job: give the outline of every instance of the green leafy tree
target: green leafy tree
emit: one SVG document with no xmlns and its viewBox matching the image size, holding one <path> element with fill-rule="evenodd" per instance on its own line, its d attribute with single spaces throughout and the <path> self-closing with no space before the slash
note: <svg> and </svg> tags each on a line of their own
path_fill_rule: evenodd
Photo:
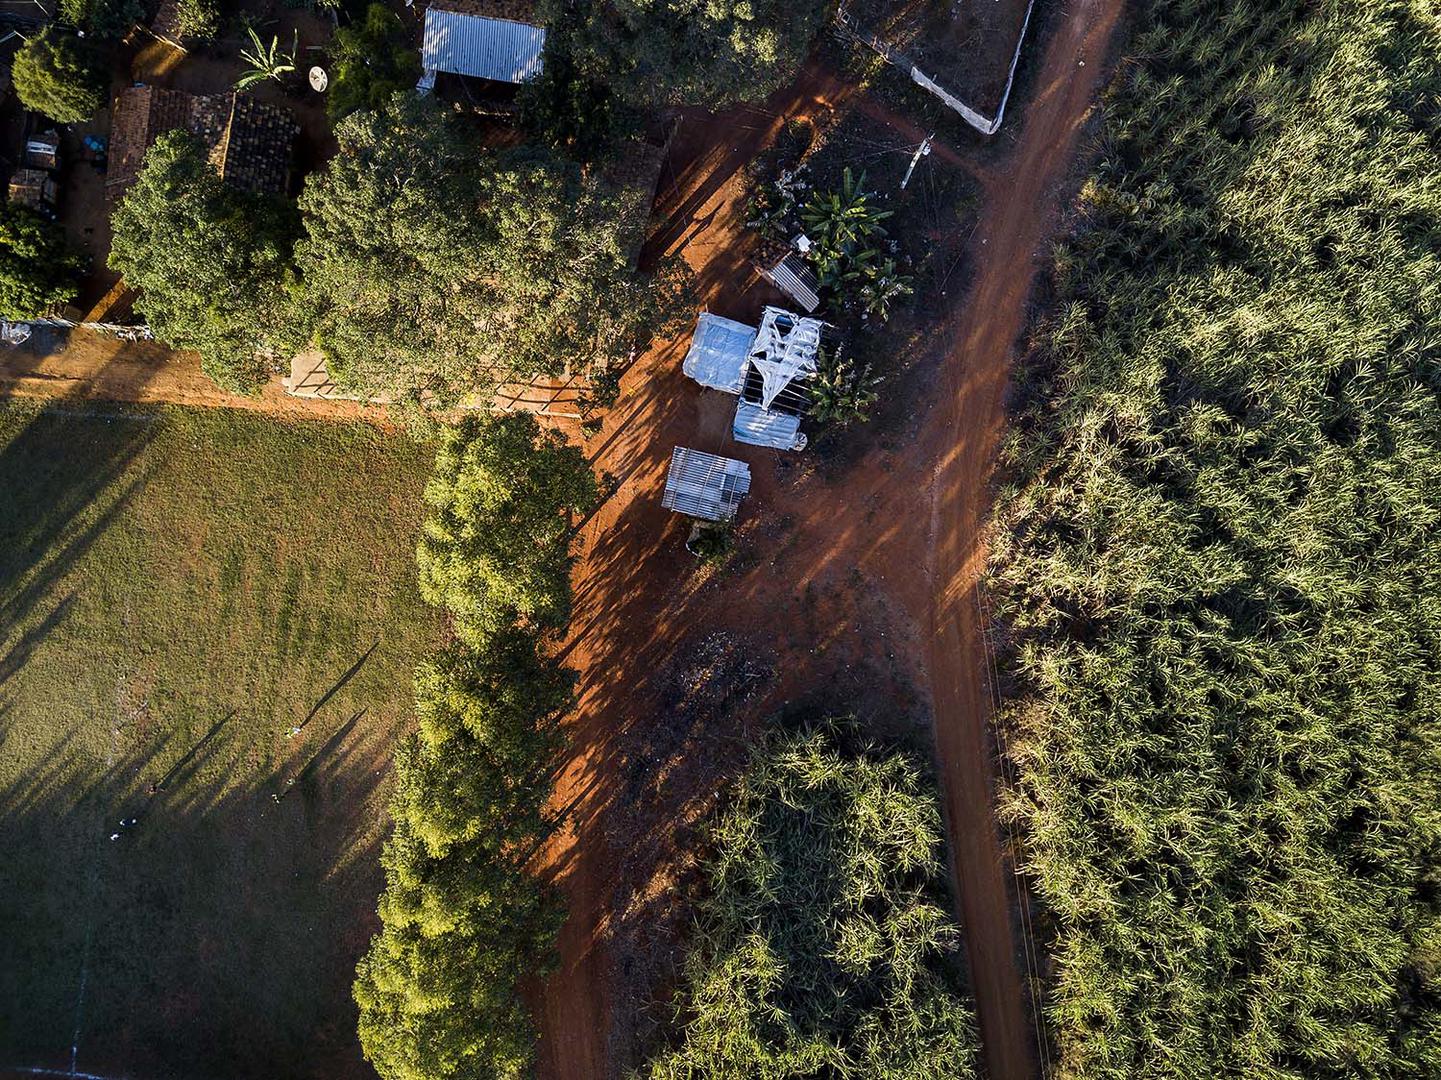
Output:
<svg viewBox="0 0 1441 1080">
<path fill-rule="evenodd" d="M 520 978 L 547 970 L 565 909 L 527 870 L 527 864 L 557 822 L 547 808 L 564 736 L 559 718 L 573 703 L 574 675 L 543 654 L 541 620 L 523 611 L 539 577 L 551 626 L 569 607 L 569 586 L 564 574 L 571 534 L 562 514 L 594 498 L 594 482 L 583 457 L 540 431 L 533 416 L 472 417 L 444 437 L 427 497 L 432 509 L 418 553 L 423 596 L 455 615 L 459 641 L 418 667 L 415 684 L 417 731 L 398 747 L 391 812 L 396 825 L 382 855 L 387 887 L 378 907 L 382 928 L 358 966 L 355 987 L 362 1050 L 384 1080 L 465 1080 L 476 1077 L 516 1080 L 529 1075 L 535 1044 L 534 1024 L 517 988 Z"/>
<path fill-rule="evenodd" d="M 0 319 L 21 320 L 37 317 L 67 304 L 75 297 L 84 260 L 68 245 L 63 228 L 57 223 L 47 220 L 25 207 L 7 203 L 0 206 Z"/>
<path fill-rule="evenodd" d="M 333 119 L 339 119 L 359 109 L 383 109 L 397 92 L 413 89 L 421 74 L 421 64 L 409 30 L 398 16 L 383 3 L 370 3 L 361 22 L 338 28 L 329 50 L 334 69 L 326 109 Z"/>
<path fill-rule="evenodd" d="M 538 76 L 523 84 L 517 97 L 523 125 L 545 143 L 562 149 L 581 162 L 595 161 L 638 126 L 634 111 L 618 99 L 608 83 L 585 74 L 577 59 L 577 21 L 574 9 L 567 7 L 560 17 L 561 21 L 548 27 L 542 69 Z"/>
<path fill-rule="evenodd" d="M 60 22 L 84 30 L 87 35 L 108 40 L 120 38 L 129 32 L 137 22 L 143 22 L 147 17 L 148 4 L 143 0 L 59 0 Z"/>
<path fill-rule="evenodd" d="M 978 1076 L 978 1041 L 973 1008 L 951 966 L 961 935 L 945 909 L 940 816 L 934 791 L 906 756 L 847 746 L 854 735 L 828 726 L 771 736 L 757 748 L 730 805 L 713 826 L 706 869 L 709 887 L 699 906 L 693 949 L 686 960 L 678 1015 L 685 1019 L 675 1046 L 657 1055 L 644 1072 L 652 1080 L 801 1080 L 819 1076 L 885 1077 L 889 1080 L 964 1080 Z"/>
<path fill-rule="evenodd" d="M 716 108 L 742 101 L 759 101 L 790 79 L 798 69 L 826 15 L 827 5 L 814 0 L 789 3 L 767 0 L 592 0 L 580 8 L 583 20 L 574 45 L 582 71 L 611 85 L 622 99 L 646 109 L 680 105 L 699 105 Z"/>
<path fill-rule="evenodd" d="M 141 173 L 113 215 L 110 265 L 142 292 L 137 304 L 159 339 L 200 354 L 205 372 L 223 389 L 247 393 L 256 392 L 275 365 L 301 343 L 289 325 L 288 265 L 298 225 L 292 207 L 273 197 L 240 191 L 224 183 L 212 168 L 201 141 L 182 131 L 163 135 L 147 152 Z"/>
<path fill-rule="evenodd" d="M 450 404 L 469 392 L 484 397 L 509 378 L 561 372 L 567 365 L 598 374 L 626 362 L 637 345 L 683 311 L 684 279 L 675 273 L 650 279 L 631 268 L 636 210 L 607 185 L 541 148 L 527 147 L 497 153 L 482 151 L 434 100 L 398 95 L 385 109 L 356 112 L 336 126 L 340 150 L 326 172 L 311 179 L 301 200 L 308 236 L 297 248 L 310 319 L 336 381 L 363 392 Z"/>
<path fill-rule="evenodd" d="M 561 627 L 569 616 L 570 516 L 586 512 L 598 499 L 597 483 L 581 451 L 552 431 L 544 431 L 528 412 L 469 418 L 443 435 L 434 473 L 424 493 L 429 512 L 424 522 L 417 557 L 422 597 L 451 614 L 458 638 L 475 648 L 483 648 L 492 636 L 518 621 L 541 628 Z"/>
<path fill-rule="evenodd" d="M 13 62 L 12 77 L 17 96 L 26 107 L 61 123 L 78 123 L 90 119 L 105 105 L 107 88 L 105 74 L 98 64 L 93 50 L 82 41 L 53 27 L 46 27 L 25 42 L 16 53 Z"/>
<path fill-rule="evenodd" d="M 211 40 L 218 34 L 220 28 L 221 14 L 218 0 L 179 0 L 177 7 L 177 32 L 182 39 Z"/>
</svg>

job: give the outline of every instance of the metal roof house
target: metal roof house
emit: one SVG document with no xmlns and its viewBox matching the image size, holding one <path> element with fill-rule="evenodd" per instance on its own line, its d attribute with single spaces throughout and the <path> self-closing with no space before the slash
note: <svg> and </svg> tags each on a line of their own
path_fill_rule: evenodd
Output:
<svg viewBox="0 0 1441 1080">
<path fill-rule="evenodd" d="M 675 447 L 673 452 L 662 501 L 663 507 L 692 517 L 714 522 L 732 520 L 750 486 L 750 470 L 745 462 L 683 447 Z"/>
<path fill-rule="evenodd" d="M 736 441 L 779 449 L 802 450 L 808 443 L 799 426 L 810 399 L 806 383 L 816 372 L 825 322 L 766 306 L 758 329 L 702 312 L 692 344 L 683 364 L 683 371 L 703 386 L 739 396 L 732 432 Z"/>
<path fill-rule="evenodd" d="M 416 88 L 424 94 L 435 88 L 437 74 L 446 73 L 506 83 L 521 83 L 540 72 L 546 32 L 544 28 L 515 20 L 477 15 L 433 5 L 425 11 L 421 56 L 424 73 Z"/>
</svg>

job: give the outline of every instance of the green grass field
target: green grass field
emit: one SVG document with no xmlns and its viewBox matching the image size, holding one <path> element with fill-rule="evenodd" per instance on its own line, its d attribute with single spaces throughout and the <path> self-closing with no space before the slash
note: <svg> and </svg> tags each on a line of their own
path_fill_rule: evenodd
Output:
<svg viewBox="0 0 1441 1080">
<path fill-rule="evenodd" d="M 117 411 L 100 417 L 0 407 L 0 1068 L 69 1066 L 77 1042 L 79 1070 L 154 1078 L 346 1077 L 370 1072 L 359 1056 L 350 991 L 354 963 L 373 930 L 388 767 L 395 730 L 409 722 L 412 665 L 437 631 L 415 591 L 413 551 L 430 449 L 362 426 L 284 424 L 227 411 Z M 140 823 L 111 841 L 117 822 L 134 814 Z"/>
</svg>

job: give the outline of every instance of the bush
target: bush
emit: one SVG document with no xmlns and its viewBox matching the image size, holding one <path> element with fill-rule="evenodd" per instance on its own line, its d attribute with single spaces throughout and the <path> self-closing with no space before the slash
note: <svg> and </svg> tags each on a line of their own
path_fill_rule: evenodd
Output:
<svg viewBox="0 0 1441 1080">
<path fill-rule="evenodd" d="M 872 375 L 869 364 L 859 368 L 837 348 L 822 347 L 818 355 L 817 372 L 810 382 L 810 399 L 809 415 L 819 422 L 844 428 L 855 422 L 864 422 L 879 398 L 876 388 L 882 380 Z"/>
<path fill-rule="evenodd" d="M 978 1040 L 972 1004 L 960 985 L 953 963 L 961 935 L 946 911 L 940 816 L 934 791 L 911 759 L 869 748 L 848 749 L 835 726 L 771 736 L 758 747 L 731 803 L 714 824 L 706 867 L 709 888 L 699 907 L 691 952 L 686 960 L 678 1014 L 684 1021 L 678 1045 L 659 1054 L 644 1071 L 651 1080 L 798 1080 L 820 1076 L 886 1077 L 890 1080 L 964 1080 L 978 1076 Z"/>
<path fill-rule="evenodd" d="M 1022 858 L 1054 928 L 1047 1006 L 1060 1078 L 1434 1077 L 1441 1066 L 1441 1000 L 1433 970 L 1441 908 L 1441 370 L 1441 189 L 1441 75 L 1420 9 L 1408 3 L 1351 4 L 1211 0 L 1137 5 L 1127 61 L 1106 95 L 1100 157 L 1054 265 L 1055 298 L 1016 377 L 1017 411 L 994 528 L 994 588 L 1016 690 L 1002 717 L 1019 777 L 1004 806 L 1024 837 Z"/>
<path fill-rule="evenodd" d="M 338 28 L 330 48 L 333 76 L 326 105 L 330 118 L 338 120 L 358 109 L 383 109 L 397 92 L 413 90 L 422 73 L 421 63 L 409 31 L 398 15 L 383 4 L 372 2 L 366 9 L 364 19 L 358 23 Z"/>
<path fill-rule="evenodd" d="M 74 300 L 84 260 L 69 246 L 62 226 L 13 203 L 0 204 L 0 318 L 25 321 L 51 312 Z"/>
<path fill-rule="evenodd" d="M 218 0 L 178 0 L 177 15 L 177 33 L 183 39 L 192 39 L 208 41 L 216 37 L 220 29 L 221 13 Z"/>
<path fill-rule="evenodd" d="M 23 44 L 13 59 L 12 76 L 17 96 L 25 107 L 61 123 L 79 123 L 92 118 L 104 105 L 108 96 L 105 74 L 99 67 L 94 52 L 77 38 L 51 27 L 46 27 Z"/>
</svg>

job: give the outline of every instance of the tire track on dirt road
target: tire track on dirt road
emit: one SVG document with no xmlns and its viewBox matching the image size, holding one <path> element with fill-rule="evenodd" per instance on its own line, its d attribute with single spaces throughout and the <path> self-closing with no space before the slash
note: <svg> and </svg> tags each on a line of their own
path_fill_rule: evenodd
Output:
<svg viewBox="0 0 1441 1080">
<path fill-rule="evenodd" d="M 929 615 L 929 672 L 937 755 L 942 776 L 955 883 L 964 921 L 969 964 L 990 1080 L 1027 1080 L 1038 1073 L 1011 911 L 1012 888 L 995 813 L 996 760 L 988 735 L 993 709 L 976 593 L 987 555 L 983 532 L 996 453 L 1005 423 L 1004 391 L 1040 263 L 1041 249 L 1059 219 L 1061 190 L 1078 152 L 1081 134 L 1102 79 L 1124 0 L 1083 0 L 1072 4 L 1052 31 L 1024 113 L 1019 141 L 1005 166 L 989 183 L 972 287 L 956 323 L 956 344 L 941 373 L 940 406 L 932 418 L 936 467 L 930 505 L 932 606 Z"/>
</svg>

